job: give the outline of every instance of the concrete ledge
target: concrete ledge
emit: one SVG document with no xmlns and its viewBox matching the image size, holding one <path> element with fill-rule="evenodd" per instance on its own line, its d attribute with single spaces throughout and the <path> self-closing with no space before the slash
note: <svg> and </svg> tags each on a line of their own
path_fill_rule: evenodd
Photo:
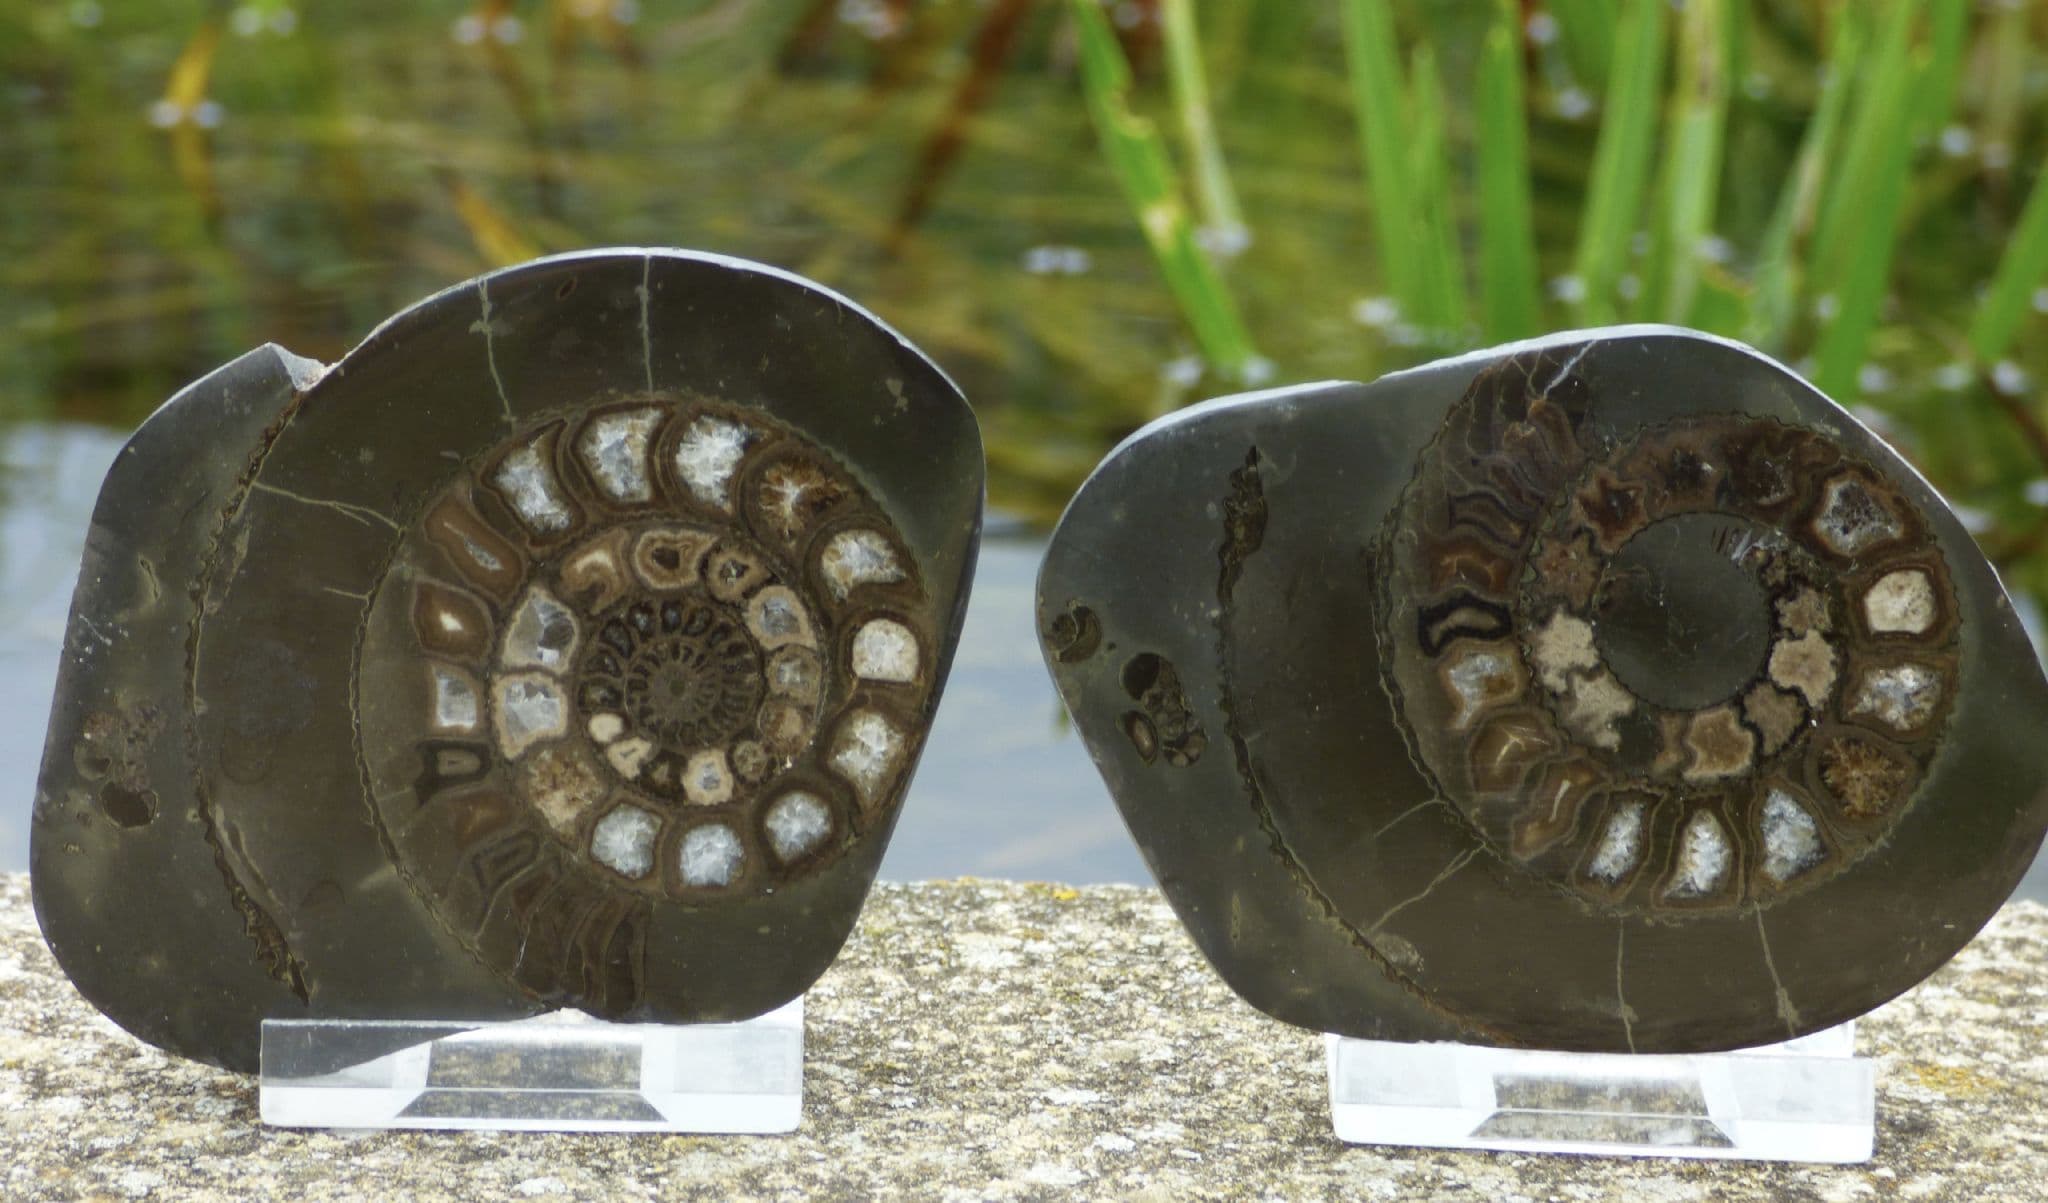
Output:
<svg viewBox="0 0 2048 1203">
<path fill-rule="evenodd" d="M 2016 903 L 1937 977 L 1862 1022 L 1858 1044 L 1881 1061 L 1877 1161 L 1850 1169 L 1346 1149 L 1330 1136 L 1320 1042 L 1240 1004 L 1202 962 L 1154 890 L 1126 887 L 1066 888 L 974 880 L 879 887 L 847 952 L 809 996 L 806 1122 L 797 1136 L 780 1138 L 606 1137 L 533 1134 L 312 1134 L 262 1128 L 252 1081 L 168 1057 L 122 1034 L 76 995 L 41 944 L 28 902 L 25 876 L 0 877 L 0 1196 L 22 1199 L 616 1199 L 829 1197 L 1050 1198 L 1080 1195 L 1167 1200 L 1266 1198 L 2034 1200 L 2048 1182 L 2048 907 Z"/>
</svg>

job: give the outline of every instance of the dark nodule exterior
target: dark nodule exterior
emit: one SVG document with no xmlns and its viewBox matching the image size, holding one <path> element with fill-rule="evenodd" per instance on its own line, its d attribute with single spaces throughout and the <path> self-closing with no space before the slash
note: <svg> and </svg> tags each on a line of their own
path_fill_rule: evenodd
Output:
<svg viewBox="0 0 2048 1203">
<path fill-rule="evenodd" d="M 1704 1051 L 1776 1041 L 1852 1018 L 1906 989 L 1951 957 L 2017 885 L 2048 823 L 2048 763 L 2037 748 L 2048 696 L 2035 655 L 1992 571 L 1942 499 L 1865 428 L 1781 366 L 1740 346 L 1669 328 L 1629 328 L 1551 338 L 1442 362 L 1366 385 L 1327 384 L 1226 399 L 1165 419 L 1130 438 L 1085 484 L 1056 531 L 1039 583 L 1040 632 L 1060 691 L 1161 886 L 1213 964 L 1247 1000 L 1285 1021 L 1356 1036 L 1617 1051 Z"/>
<path fill-rule="evenodd" d="M 251 1071 L 264 1017 L 513 1017 L 569 1005 L 614 1018 L 673 1022 L 746 1018 L 801 994 L 843 944 L 880 860 L 942 687 L 966 602 L 980 526 L 983 460 L 974 419 L 956 388 L 906 341 L 840 296 L 758 265 L 661 249 L 566 255 L 486 275 L 399 313 L 330 370 L 267 347 L 184 390 L 140 429 L 107 478 L 90 531 L 36 804 L 31 854 L 38 916 L 55 953 L 88 998 L 135 1034 L 181 1054 Z"/>
</svg>

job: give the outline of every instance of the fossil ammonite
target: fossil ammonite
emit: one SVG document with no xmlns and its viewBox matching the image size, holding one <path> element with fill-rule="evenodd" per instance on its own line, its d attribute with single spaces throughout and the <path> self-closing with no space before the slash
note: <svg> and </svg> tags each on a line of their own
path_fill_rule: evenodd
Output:
<svg viewBox="0 0 2048 1203">
<path fill-rule="evenodd" d="M 403 311 L 331 368 L 264 347 L 191 386 L 144 424 L 103 487 L 81 576 L 35 811 L 32 862 L 38 917 L 60 961 L 89 998 L 134 1033 L 185 1055 L 251 1069 L 262 1017 L 494 1017 L 571 1005 L 608 1017 L 679 1022 L 748 1017 L 795 997 L 824 969 L 848 933 L 886 844 L 945 678 L 978 543 L 983 471 L 976 423 L 956 388 L 907 342 L 843 298 L 789 275 L 720 257 L 635 249 L 560 256 L 485 276 Z"/>
<path fill-rule="evenodd" d="M 1631 327 L 1510 346 L 1358 385 L 1322 385 L 1213 402 L 1141 430 L 1096 471 L 1060 522 L 1039 585 L 1047 663 L 1167 896 L 1218 969 L 1253 1003 L 1292 1023 L 1355 1035 L 1620 1051 L 1710 1050 L 1779 1040 L 1856 1016 L 1921 980 L 1972 935 L 2017 885 L 2048 825 L 2048 762 L 2035 735 L 2048 720 L 2048 682 L 1997 578 L 1944 502 L 1879 439 L 1793 374 L 1745 348 L 1681 330 Z"/>
</svg>

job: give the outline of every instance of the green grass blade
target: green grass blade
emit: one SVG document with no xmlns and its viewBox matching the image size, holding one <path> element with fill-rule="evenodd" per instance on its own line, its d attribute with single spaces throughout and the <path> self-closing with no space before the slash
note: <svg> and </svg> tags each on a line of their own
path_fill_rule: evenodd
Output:
<svg viewBox="0 0 2048 1203">
<path fill-rule="evenodd" d="M 1204 359 L 1216 370 L 1241 378 L 1259 358 L 1220 276 L 1197 241 L 1170 158 L 1153 124 L 1133 113 L 1128 102 L 1132 79 L 1128 63 L 1097 0 L 1071 0 L 1080 45 L 1083 90 L 1108 164 L 1124 192 L 1167 283 L 1190 326 Z"/>
<path fill-rule="evenodd" d="M 1880 175 L 1859 199 L 1860 212 L 1857 226 L 1865 240 L 1835 278 L 1829 295 L 1834 299 L 1834 313 L 1822 335 L 1815 357 L 1814 384 L 1835 397 L 1850 397 L 1858 391 L 1857 377 L 1866 357 L 1869 340 L 1880 315 L 1907 191 L 1908 173 L 1902 169 Z"/>
<path fill-rule="evenodd" d="M 2032 294 L 2048 273 L 2048 172 L 2043 172 L 2037 179 L 1996 270 L 1990 288 L 1978 306 L 1969 333 L 1969 343 L 1978 364 L 1991 365 L 2005 356 L 2032 302 Z"/>
<path fill-rule="evenodd" d="M 1413 118 L 1410 169 L 1417 218 L 1420 276 L 1418 287 L 1424 306 L 1415 318 L 1418 325 L 1453 342 L 1461 337 L 1468 320 L 1455 206 L 1447 169 L 1447 126 L 1441 77 L 1432 48 L 1425 42 L 1413 54 L 1411 108 Z"/>
<path fill-rule="evenodd" d="M 1665 0 L 1624 0 L 1616 29 L 1609 89 L 1582 216 L 1573 271 L 1580 287 L 1579 320 L 1591 326 L 1615 321 L 1614 290 L 1635 231 L 1650 170 L 1665 43 Z"/>
<path fill-rule="evenodd" d="M 1723 46 L 1724 51 L 1723 72 L 1732 93 L 1739 92 L 1746 81 L 1750 80 L 1755 67 L 1752 51 L 1755 20 L 1753 9 L 1754 0 L 1726 0 L 1722 6 Z"/>
<path fill-rule="evenodd" d="M 1927 45 L 1916 50 L 1909 45 L 1902 68 L 1886 62 L 1895 28 L 1889 24 L 1882 36 L 1878 67 L 1863 88 L 1882 92 L 1870 102 L 1884 118 L 1873 148 L 1859 163 L 1854 135 L 1845 154 L 1843 190 L 1861 183 L 1862 187 L 1849 193 L 1832 255 L 1816 243 L 1816 261 L 1822 290 L 1834 298 L 1835 310 L 1816 352 L 1815 383 L 1837 396 L 1853 396 L 1885 299 L 1892 264 L 1903 229 L 1915 144 L 1947 120 L 1960 67 L 1965 15 L 1962 5 L 1932 4 Z M 1911 18 L 1926 10 L 1918 0 L 1908 0 L 1890 15 L 1895 24 L 1904 12 L 1907 28 L 1900 37 L 1911 39 Z"/>
<path fill-rule="evenodd" d="M 2029 24 L 2037 17 L 2033 7 L 2018 4 L 2000 5 L 1987 19 L 1981 42 L 1985 60 L 1980 67 L 1982 94 L 1977 120 L 1977 143 L 1985 152 L 2003 151 L 2009 162 L 2026 118 L 2030 86 L 2027 78 L 2034 55 L 2029 42 Z"/>
<path fill-rule="evenodd" d="M 1906 82 L 1891 81 L 1901 94 L 1879 153 L 1864 163 L 1844 169 L 1857 171 L 1861 186 L 1839 229 L 1843 243 L 1831 260 L 1817 249 L 1816 258 L 1824 294 L 1832 299 L 1834 310 L 1817 346 L 1813 379 L 1820 389 L 1838 397 L 1851 397 L 1859 391 L 1858 376 L 1880 317 L 1910 185 L 1915 93 L 1934 76 L 1930 65 L 1908 63 Z M 1893 109 L 1888 97 L 1875 102 Z M 1847 155 L 1855 154 L 1853 141 Z"/>
<path fill-rule="evenodd" d="M 1967 41 L 1970 5 L 1937 2 L 1929 8 L 1929 57 L 1922 82 L 1916 95 L 1917 135 L 1924 137 L 1937 137 L 1950 121 L 1959 91 L 1959 80 Z M 2026 25 L 2023 21 L 2009 31 L 2020 40 L 2021 53 L 2025 54 Z"/>
<path fill-rule="evenodd" d="M 1428 303 L 1422 285 L 1424 274 L 1415 235 L 1419 225 L 1407 150 L 1411 134 L 1388 0 L 1342 0 L 1340 12 L 1350 94 L 1365 167 L 1374 228 L 1387 290 L 1411 322 L 1425 320 Z"/>
<path fill-rule="evenodd" d="M 1566 59 L 1577 79 L 1596 95 L 1605 89 L 1614 59 L 1615 29 L 1619 13 L 1618 0 L 1551 0 L 1548 9 L 1557 22 L 1558 36 Z M 1518 22 L 1520 5 L 1510 5 L 1510 17 Z M 1516 30 L 1516 44 L 1519 49 L 1520 37 Z"/>
<path fill-rule="evenodd" d="M 1477 90 L 1477 168 L 1480 214 L 1481 279 L 1483 323 L 1487 340 L 1495 342 L 1531 336 L 1540 330 L 1540 285 L 1533 232 L 1521 43 L 1511 14 L 1489 32 L 1482 50 Z"/>
<path fill-rule="evenodd" d="M 1225 246 L 1242 246 L 1247 232 L 1237 197 L 1230 180 L 1213 119 L 1201 40 L 1191 0 L 1163 0 L 1162 15 L 1169 85 L 1185 143 L 1193 163 L 1196 200 L 1204 227 Z"/>
<path fill-rule="evenodd" d="M 1839 10 L 1815 107 L 1771 218 L 1760 241 L 1755 274 L 1755 295 L 1745 332 L 1747 339 L 1771 351 L 1781 347 L 1791 324 L 1801 279 L 1801 259 L 1796 250 L 1815 223 L 1826 172 L 1834 158 L 1847 101 L 1869 39 L 1866 8 L 1851 4 Z"/>
<path fill-rule="evenodd" d="M 1913 31 L 1923 0 L 1890 0 L 1873 53 L 1858 83 L 1842 157 L 1825 187 L 1811 255 L 1816 290 L 1833 293 L 1843 286 L 1843 275 L 1869 244 L 1873 215 L 1870 198 L 1889 186 L 1889 178 L 1907 151 L 1917 73 L 1911 52 Z"/>
<path fill-rule="evenodd" d="M 1681 13 L 1677 42 L 1677 62 L 1660 181 L 1660 211 L 1655 215 L 1644 292 L 1647 314 L 1659 321 L 1686 323 L 1699 285 L 1701 246 L 1712 229 L 1729 98 L 1726 0 L 1690 0 Z"/>
</svg>

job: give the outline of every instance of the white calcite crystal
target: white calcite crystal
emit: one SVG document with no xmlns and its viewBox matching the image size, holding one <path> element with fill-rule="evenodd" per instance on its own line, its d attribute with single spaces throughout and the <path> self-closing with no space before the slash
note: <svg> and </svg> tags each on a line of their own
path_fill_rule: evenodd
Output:
<svg viewBox="0 0 2048 1203">
<path fill-rule="evenodd" d="M 830 759 L 830 767 L 854 787 L 864 804 L 873 805 L 883 793 L 904 749 L 904 737 L 885 716 L 872 710 L 858 710 L 848 717 L 837 730 Z"/>
<path fill-rule="evenodd" d="M 537 668 L 553 672 L 561 670 L 571 659 L 578 636 L 574 614 L 542 588 L 535 586 L 529 591 L 508 625 L 502 659 L 504 666 L 516 668 Z"/>
<path fill-rule="evenodd" d="M 701 502 L 725 510 L 731 509 L 730 482 L 748 447 L 756 437 L 751 429 L 739 423 L 704 414 L 689 424 L 676 447 L 674 458 L 677 475 Z"/>
<path fill-rule="evenodd" d="M 851 657 L 854 674 L 864 679 L 893 683 L 910 683 L 916 680 L 919 670 L 920 656 L 916 638 L 907 626 L 892 619 L 878 618 L 866 623 L 857 631 L 853 641 Z"/>
<path fill-rule="evenodd" d="M 1866 549 L 1897 537 L 1901 532 L 1898 522 L 1884 502 L 1862 481 L 1853 476 L 1839 476 L 1825 486 L 1822 509 L 1813 522 L 1814 529 L 1833 550 L 1844 556 L 1854 556 Z"/>
<path fill-rule="evenodd" d="M 771 847 L 777 857 L 786 862 L 802 857 L 819 847 L 831 831 L 831 813 L 825 802 L 814 794 L 799 790 L 783 795 L 768 808 L 765 818 L 765 825 Z"/>
<path fill-rule="evenodd" d="M 474 733 L 480 724 L 480 699 L 475 686 L 464 674 L 437 663 L 432 668 L 434 683 L 435 726 L 437 730 L 453 733 Z"/>
<path fill-rule="evenodd" d="M 1733 859 L 1733 851 L 1723 825 L 1710 813 L 1704 810 L 1695 813 L 1688 822 L 1681 837 L 1676 866 L 1667 894 L 1681 899 L 1703 897 L 1716 891 L 1727 878 Z"/>
<path fill-rule="evenodd" d="M 1638 802 L 1625 805 L 1610 814 L 1598 847 L 1587 871 L 1596 879 L 1608 885 L 1614 885 L 1630 874 L 1640 860 L 1643 839 L 1644 805 Z"/>
<path fill-rule="evenodd" d="M 636 806 L 622 805 L 602 817 L 595 826 L 591 840 L 591 855 L 598 862 L 629 878 L 643 877 L 653 868 L 654 847 L 659 821 L 654 815 Z"/>
<path fill-rule="evenodd" d="M 500 463 L 492 479 L 522 521 L 538 534 L 554 534 L 567 530 L 572 521 L 572 515 L 552 469 L 538 444 L 529 443 L 508 454 Z"/>
<path fill-rule="evenodd" d="M 1924 633 L 1932 626 L 1936 615 L 1935 590 L 1927 573 L 1917 567 L 1890 572 L 1873 584 L 1864 597 L 1864 606 L 1867 625 L 1873 633 Z"/>
<path fill-rule="evenodd" d="M 496 680 L 495 685 L 495 718 L 500 749 L 508 759 L 516 759 L 533 743 L 560 735 L 566 730 L 568 706 L 558 686 L 549 678 L 535 674 L 515 674 Z"/>
<path fill-rule="evenodd" d="M 690 758 L 684 770 L 682 784 L 685 794 L 691 802 L 703 805 L 711 805 L 727 801 L 732 797 L 734 786 L 733 778 L 724 749 L 712 748 L 698 752 Z"/>
<path fill-rule="evenodd" d="M 744 848 L 738 836 L 725 824 L 711 823 L 692 828 L 681 840 L 678 855 L 680 876 L 685 884 L 700 887 L 720 887 L 729 885 L 736 879 L 744 862 Z"/>
<path fill-rule="evenodd" d="M 502 572 L 506 565 L 502 559 L 467 534 L 456 532 L 465 552 L 483 570 L 490 573 Z"/>
<path fill-rule="evenodd" d="M 1859 680 L 1852 711 L 1856 715 L 1870 715 L 1894 730 L 1903 733 L 1915 731 L 1929 720 L 1940 701 L 1942 693 L 1941 678 L 1936 672 L 1917 664 L 1904 663 L 1868 670 Z"/>
<path fill-rule="evenodd" d="M 1503 651 L 1481 650 L 1464 655 L 1445 670 L 1444 679 L 1458 710 L 1449 720 L 1452 728 L 1462 730 L 1468 728 L 1481 711 L 1518 691 L 1521 685 L 1518 669 L 1519 659 Z"/>
<path fill-rule="evenodd" d="M 905 573 L 894 549 L 883 535 L 873 530 L 857 529 L 836 533 L 828 542 L 822 555 L 821 566 L 828 586 L 836 598 L 843 599 L 855 589 L 866 584 L 894 583 L 904 579 Z"/>
<path fill-rule="evenodd" d="M 1806 871 L 1821 860 L 1823 849 L 1815 820 L 1792 796 L 1782 789 L 1772 789 L 1767 797 L 1761 819 L 1764 850 L 1763 872 L 1771 880 L 1782 883 Z"/>
<path fill-rule="evenodd" d="M 758 494 L 762 511 L 774 528 L 786 538 L 792 538 L 819 513 L 828 508 L 843 494 L 843 490 L 815 465 L 803 460 L 774 465 L 763 474 Z"/>
<path fill-rule="evenodd" d="M 747 603 L 747 626 L 765 651 L 791 645 L 810 647 L 815 641 L 808 612 L 794 591 L 786 586 L 774 585 L 762 589 Z"/>
<path fill-rule="evenodd" d="M 596 485 L 612 499 L 623 502 L 646 502 L 653 496 L 648 464 L 649 446 L 661 416 L 661 410 L 646 408 L 599 415 L 587 425 L 577 443 L 579 456 Z"/>
<path fill-rule="evenodd" d="M 768 687 L 772 693 L 804 701 L 816 700 L 821 687 L 821 671 L 819 659 L 813 651 L 799 647 L 782 649 L 771 658 L 767 672 Z"/>
</svg>

